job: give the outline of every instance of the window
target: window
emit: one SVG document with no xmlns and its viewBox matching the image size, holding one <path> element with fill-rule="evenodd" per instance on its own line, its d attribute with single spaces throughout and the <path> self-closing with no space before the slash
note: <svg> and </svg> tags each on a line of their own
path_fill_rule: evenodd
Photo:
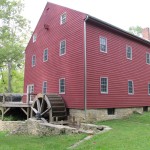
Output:
<svg viewBox="0 0 150 150">
<path fill-rule="evenodd" d="M 66 21 L 66 13 L 65 13 L 61 15 L 60 18 L 60 24 L 64 24 Z"/>
<path fill-rule="evenodd" d="M 114 115 L 115 113 L 115 108 L 108 108 L 107 110 L 107 114 L 110 115 Z"/>
<path fill-rule="evenodd" d="M 143 108 L 143 112 L 148 112 L 148 106 L 144 106 Z"/>
<path fill-rule="evenodd" d="M 146 63 L 149 64 L 150 64 L 150 53 L 146 53 Z"/>
<path fill-rule="evenodd" d="M 45 94 L 47 93 L 47 82 L 45 81 L 43 82 L 42 93 Z"/>
<path fill-rule="evenodd" d="M 33 43 L 36 41 L 37 37 L 37 35 L 35 33 L 33 36 Z"/>
<path fill-rule="evenodd" d="M 100 81 L 101 89 L 101 93 L 108 94 L 108 78 L 106 77 L 101 77 Z"/>
<path fill-rule="evenodd" d="M 150 83 L 148 83 L 148 95 L 150 95 Z"/>
<path fill-rule="evenodd" d="M 132 48 L 130 46 L 126 46 L 126 55 L 127 59 L 133 60 L 132 59 Z"/>
<path fill-rule="evenodd" d="M 34 67 L 36 62 L 36 56 L 34 54 L 32 57 L 32 67 Z"/>
<path fill-rule="evenodd" d="M 34 84 L 30 84 L 28 85 L 27 86 L 27 93 L 29 94 L 30 93 L 34 93 Z"/>
<path fill-rule="evenodd" d="M 48 49 L 45 49 L 43 53 L 43 60 L 44 62 L 48 60 Z"/>
<path fill-rule="evenodd" d="M 30 84 L 28 85 L 27 86 L 27 101 L 33 101 L 34 97 L 34 95 L 32 95 L 34 92 L 34 84 Z"/>
<path fill-rule="evenodd" d="M 104 37 L 100 37 L 100 51 L 106 53 L 107 53 L 107 39 Z"/>
<path fill-rule="evenodd" d="M 63 78 L 59 79 L 59 94 L 65 94 L 65 80 L 66 79 Z"/>
<path fill-rule="evenodd" d="M 60 42 L 60 56 L 66 54 L 66 40 L 64 40 Z"/>
<path fill-rule="evenodd" d="M 134 94 L 134 90 L 133 81 L 129 80 L 131 81 L 128 81 L 128 94 Z"/>
</svg>

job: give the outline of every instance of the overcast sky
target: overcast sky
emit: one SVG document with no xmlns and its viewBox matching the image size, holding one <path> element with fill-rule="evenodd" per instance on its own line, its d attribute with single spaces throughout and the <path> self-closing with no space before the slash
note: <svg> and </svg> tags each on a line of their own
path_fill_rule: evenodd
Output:
<svg viewBox="0 0 150 150">
<path fill-rule="evenodd" d="M 134 26 L 138 25 L 144 28 L 145 27 L 150 27 L 150 1 L 148 0 L 48 0 L 50 2 L 57 4 L 74 9 L 91 15 L 102 20 L 107 22 L 122 29 L 127 30 L 130 26 Z M 33 31 L 42 13 L 47 2 L 47 0 L 28 0 L 24 0 L 25 4 L 25 8 L 24 13 L 25 17 L 31 21 L 31 25 Z"/>
</svg>

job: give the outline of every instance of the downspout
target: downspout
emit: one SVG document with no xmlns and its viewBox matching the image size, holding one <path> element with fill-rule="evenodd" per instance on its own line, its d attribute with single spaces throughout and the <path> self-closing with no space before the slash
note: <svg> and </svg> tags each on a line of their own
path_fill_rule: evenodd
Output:
<svg viewBox="0 0 150 150">
<path fill-rule="evenodd" d="M 88 19 L 88 15 L 87 15 L 84 21 L 84 105 L 85 119 L 86 120 L 87 105 L 87 57 L 86 50 L 87 52 L 86 47 L 86 22 Z"/>
</svg>

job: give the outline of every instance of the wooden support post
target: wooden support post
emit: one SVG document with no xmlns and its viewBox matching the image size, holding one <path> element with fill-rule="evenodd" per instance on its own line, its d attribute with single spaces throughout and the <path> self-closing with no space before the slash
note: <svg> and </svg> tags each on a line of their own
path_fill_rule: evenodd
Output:
<svg viewBox="0 0 150 150">
<path fill-rule="evenodd" d="M 52 111 L 50 108 L 49 113 L 49 122 L 53 122 Z"/>
<path fill-rule="evenodd" d="M 5 103 L 5 95 L 3 93 L 3 103 Z"/>
<path fill-rule="evenodd" d="M 56 124 L 58 121 L 58 117 L 56 117 Z"/>
<path fill-rule="evenodd" d="M 31 110 L 30 117 L 33 118 L 33 112 L 31 108 Z"/>
<path fill-rule="evenodd" d="M 4 119 L 4 109 L 3 106 L 1 112 L 2 110 L 2 122 Z"/>
<path fill-rule="evenodd" d="M 27 107 L 27 119 L 29 119 L 30 115 L 30 109 L 31 108 Z"/>
</svg>

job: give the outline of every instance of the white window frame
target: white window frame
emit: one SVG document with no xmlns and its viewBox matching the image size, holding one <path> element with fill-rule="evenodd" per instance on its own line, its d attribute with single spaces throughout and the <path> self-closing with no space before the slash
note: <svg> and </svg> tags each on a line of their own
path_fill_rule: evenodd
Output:
<svg viewBox="0 0 150 150">
<path fill-rule="evenodd" d="M 33 43 L 36 42 L 37 38 L 37 34 L 33 34 Z"/>
<path fill-rule="evenodd" d="M 47 93 L 47 81 L 43 81 L 42 89 L 42 93 L 45 94 Z M 46 92 L 43 91 L 46 89 Z M 46 87 L 45 85 L 46 82 Z"/>
<path fill-rule="evenodd" d="M 107 53 L 107 38 L 102 36 L 99 37 L 100 47 L 100 52 Z M 105 50 L 103 50 L 101 49 L 101 45 L 103 45 L 102 40 L 103 38 L 105 40 L 105 44 L 104 47 L 105 45 Z"/>
<path fill-rule="evenodd" d="M 48 61 L 48 48 L 46 48 L 45 50 L 44 48 L 43 55 L 43 62 L 44 62 Z M 45 53 L 47 50 L 47 56 Z M 46 56 L 47 59 L 45 59 L 45 57 L 46 55 L 47 57 Z"/>
<path fill-rule="evenodd" d="M 61 56 L 66 54 L 66 40 L 61 40 L 60 42 L 60 46 L 59 55 Z M 65 42 L 65 46 L 63 47 L 62 46 L 63 42 Z M 62 53 L 62 48 L 65 48 L 64 49 L 64 53 Z"/>
<path fill-rule="evenodd" d="M 132 51 L 132 47 L 128 45 L 126 45 L 126 58 L 130 60 L 132 60 Z M 128 48 L 130 48 L 130 55 L 131 57 L 128 57 L 128 52 L 129 54 Z"/>
<path fill-rule="evenodd" d="M 148 95 L 150 95 L 150 82 L 148 82 Z"/>
<path fill-rule="evenodd" d="M 65 78 L 60 78 L 59 81 L 59 94 L 65 94 L 65 86 L 66 88 L 65 82 Z M 64 88 L 64 92 L 61 92 L 61 85 L 60 84 L 61 80 L 64 80 L 64 86 L 63 84 Z"/>
<path fill-rule="evenodd" d="M 103 94 L 108 94 L 108 77 L 100 77 L 100 93 Z M 107 88 L 106 86 L 106 92 L 102 91 L 102 81 L 101 83 L 102 78 L 105 78 L 107 82 L 107 86 L 106 84 Z"/>
<path fill-rule="evenodd" d="M 150 66 L 150 53 L 146 52 L 146 64 L 149 64 Z M 147 58 L 147 56 L 148 56 L 148 57 Z"/>
<path fill-rule="evenodd" d="M 61 13 L 60 20 L 60 25 L 67 23 L 66 22 L 67 17 L 66 12 L 62 14 Z"/>
<path fill-rule="evenodd" d="M 29 101 L 33 101 L 34 96 L 30 95 L 30 98 L 29 95 L 29 94 L 34 93 L 34 84 L 28 84 L 27 87 L 27 101 L 29 99 Z M 30 90 L 31 89 L 33 90 Z"/>
<path fill-rule="evenodd" d="M 36 64 L 36 55 L 32 55 L 32 66 L 33 68 Z"/>
<path fill-rule="evenodd" d="M 128 94 L 130 95 L 134 95 L 134 85 L 133 80 L 128 80 Z M 130 89 L 129 85 L 129 82 L 132 82 L 132 93 L 129 93 L 129 87 Z"/>
</svg>

